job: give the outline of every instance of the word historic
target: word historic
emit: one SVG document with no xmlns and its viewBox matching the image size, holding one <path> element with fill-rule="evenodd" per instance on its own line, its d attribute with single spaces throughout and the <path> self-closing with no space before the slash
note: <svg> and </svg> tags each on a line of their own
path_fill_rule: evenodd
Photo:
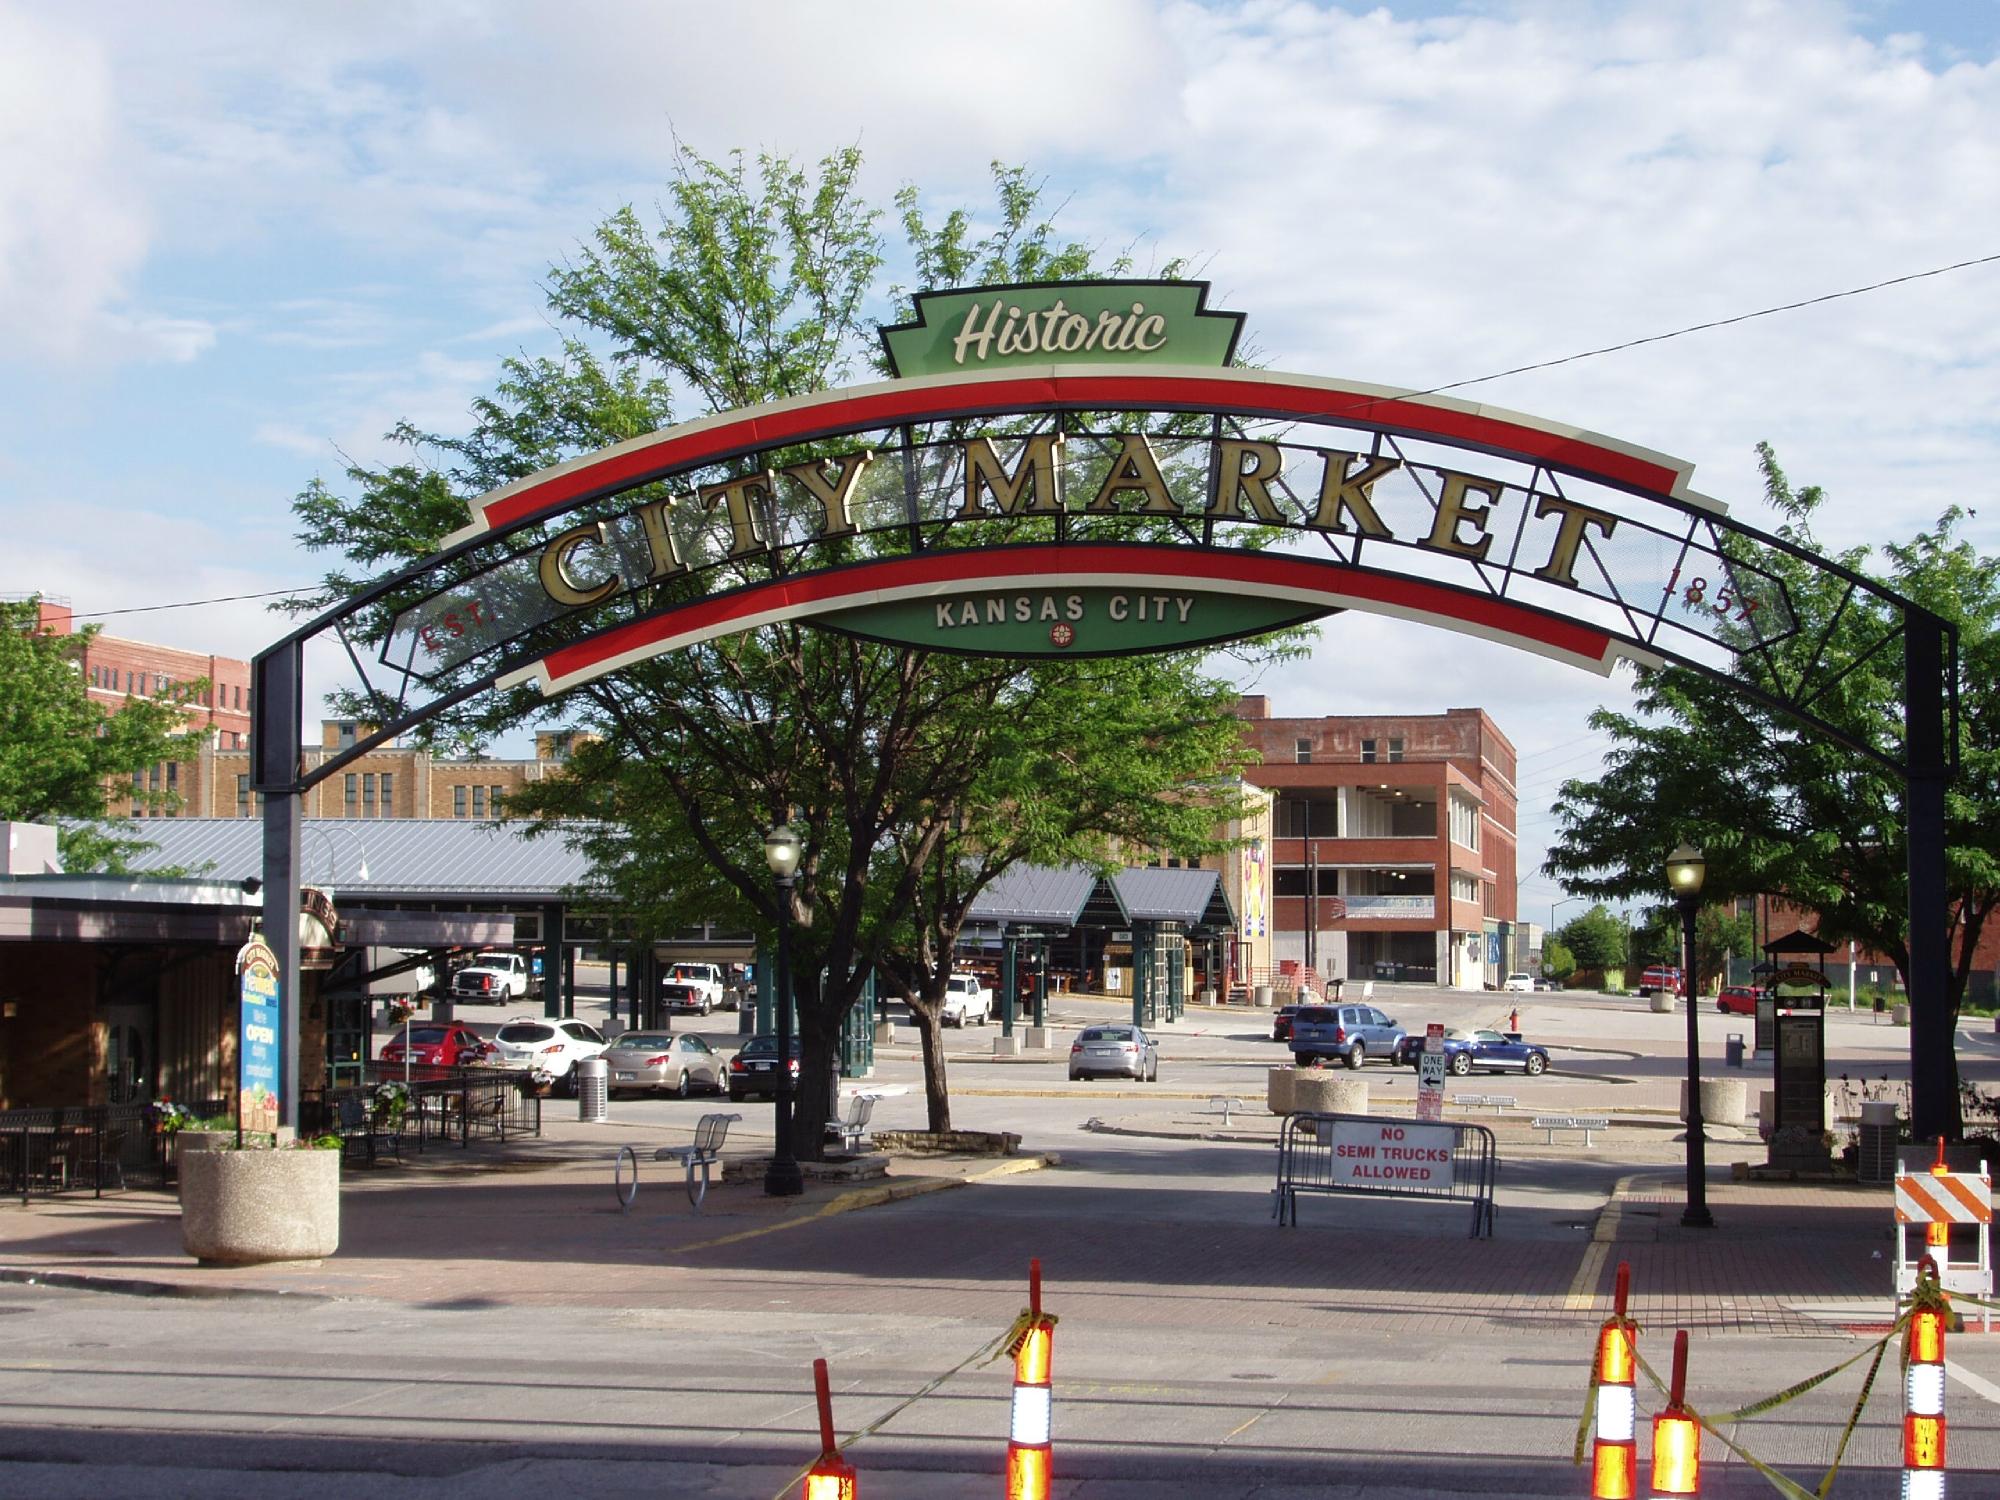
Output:
<svg viewBox="0 0 2000 1500">
<path fill-rule="evenodd" d="M 1409 466 L 1412 472 L 1434 477 L 1431 524 L 1422 536 L 1398 537 L 1377 509 L 1373 493 L 1380 481 L 1406 467 L 1400 460 L 1315 448 L 1318 470 L 1298 493 L 1311 498 L 1298 510 L 1288 510 L 1278 487 L 1285 476 L 1285 451 L 1275 442 L 1217 439 L 1206 493 L 1184 499 L 1172 489 L 1145 434 L 1112 435 L 1105 441 L 1116 447 L 1094 493 L 1079 506 L 1064 491 L 1063 435 L 1046 433 L 1024 438 L 1011 470 L 987 436 L 960 441 L 962 483 L 958 504 L 938 519 L 969 522 L 1005 517 L 1122 514 L 1277 526 L 1388 541 L 1405 541 L 1437 553 L 1484 562 L 1492 547 L 1495 509 L 1510 486 L 1499 480 L 1437 466 Z M 864 477 L 878 458 L 870 449 L 703 485 L 690 496 L 653 501 L 632 513 L 644 534 L 645 579 L 628 579 L 611 566 L 595 577 L 584 576 L 577 554 L 588 547 L 609 559 L 612 521 L 588 521 L 553 538 L 539 554 L 537 570 L 542 587 L 558 606 L 581 607 L 598 603 L 622 588 L 689 570 L 669 517 L 679 507 L 727 518 L 730 558 L 750 557 L 773 547 L 768 525 L 784 487 L 818 511 L 820 541 L 856 533 L 851 511 Z M 1577 500 L 1531 492 L 1533 527 L 1526 529 L 1514 565 L 1558 586 L 1577 587 L 1573 568 L 1588 533 L 1609 540 L 1619 518 Z"/>
</svg>

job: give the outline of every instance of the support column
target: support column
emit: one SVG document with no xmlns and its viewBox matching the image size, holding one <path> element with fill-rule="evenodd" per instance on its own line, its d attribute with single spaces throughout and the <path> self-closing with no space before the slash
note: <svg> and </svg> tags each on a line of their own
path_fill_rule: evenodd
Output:
<svg viewBox="0 0 2000 1500">
<path fill-rule="evenodd" d="M 1942 620 L 1906 607 L 1904 622 L 1905 663 L 1904 668 L 1909 971 L 1907 977 L 1911 1011 L 1912 1134 L 1920 1142 L 1942 1135 L 1956 1140 L 1961 1131 L 1954 1046 L 1956 1017 L 1949 1003 L 1950 944 L 1945 847 L 1945 796 L 1948 773 L 1945 733 L 1946 630 Z"/>
<path fill-rule="evenodd" d="M 565 992 L 562 962 L 562 946 L 564 938 L 563 907 L 557 903 L 541 908 L 540 933 L 543 951 L 544 1016 L 550 1019 L 564 1019 L 569 998 Z"/>
<path fill-rule="evenodd" d="M 1014 1034 L 1018 996 L 1017 935 L 1010 931 L 1003 934 L 1003 950 L 1001 970 L 1001 1017 L 1002 1035 L 1010 1037 Z"/>
<path fill-rule="evenodd" d="M 263 806 L 262 929 L 278 963 L 280 1037 L 279 1124 L 295 1130 L 299 1122 L 301 977 L 298 931 L 302 797 L 299 784 L 301 769 L 302 649 L 293 639 L 256 658 L 252 671 L 251 765 Z"/>
<path fill-rule="evenodd" d="M 560 950 L 563 978 L 564 1018 L 574 1018 L 576 985 L 575 975 L 577 952 L 566 940 Z"/>
</svg>

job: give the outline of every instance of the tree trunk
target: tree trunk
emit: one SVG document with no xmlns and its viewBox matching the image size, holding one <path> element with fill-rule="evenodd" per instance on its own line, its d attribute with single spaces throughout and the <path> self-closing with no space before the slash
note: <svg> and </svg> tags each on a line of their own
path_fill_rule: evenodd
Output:
<svg viewBox="0 0 2000 1500">
<path fill-rule="evenodd" d="M 947 1131 L 952 1129 L 942 1030 L 942 1008 L 939 1004 L 923 1005 L 910 1001 L 910 1012 L 918 1027 L 921 1039 L 928 1122 L 930 1131 Z"/>
<path fill-rule="evenodd" d="M 826 1127 L 832 1116 L 832 1098 L 837 1088 L 837 1027 L 833 1040 L 824 1036 L 818 1027 L 809 1027 L 801 1035 L 800 1072 L 794 1095 L 792 1143 L 795 1160 L 816 1162 L 825 1159 Z"/>
</svg>

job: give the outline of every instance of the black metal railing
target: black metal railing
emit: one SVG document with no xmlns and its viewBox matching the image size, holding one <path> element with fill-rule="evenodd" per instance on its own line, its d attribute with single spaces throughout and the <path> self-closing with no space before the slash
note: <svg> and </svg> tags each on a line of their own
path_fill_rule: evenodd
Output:
<svg viewBox="0 0 2000 1500">
<path fill-rule="evenodd" d="M 362 1083 L 307 1096 L 301 1115 L 302 1127 L 327 1131 L 337 1130 L 342 1100 L 360 1099 L 376 1118 L 377 1089 L 384 1084 L 407 1085 L 408 1099 L 401 1123 L 402 1142 L 422 1151 L 433 1140 L 467 1147 L 474 1138 L 489 1137 L 502 1141 L 517 1136 L 539 1136 L 541 1129 L 541 1096 L 530 1087 L 530 1073 L 481 1068 L 463 1069 L 411 1066 L 407 1074 L 400 1068 L 389 1070 L 372 1065 L 364 1070 Z"/>
<path fill-rule="evenodd" d="M 100 1197 L 106 1187 L 118 1188 L 133 1183 L 164 1186 L 169 1174 L 168 1135 L 161 1130 L 159 1113 L 149 1104 L 70 1106 L 0 1111 L 0 1185 L 26 1202 L 32 1194 L 88 1189 Z M 226 1106 L 215 1100 L 209 1113 L 219 1113 Z"/>
</svg>

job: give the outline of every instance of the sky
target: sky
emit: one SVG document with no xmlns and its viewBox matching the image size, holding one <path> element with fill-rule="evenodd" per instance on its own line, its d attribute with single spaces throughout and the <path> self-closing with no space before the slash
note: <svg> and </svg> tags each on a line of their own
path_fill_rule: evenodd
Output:
<svg viewBox="0 0 2000 1500">
<path fill-rule="evenodd" d="M 990 162 L 1023 163 L 1045 182 L 1062 232 L 1148 265 L 1191 256 L 1269 369 L 1421 388 L 1475 380 L 1456 394 L 1594 430 L 1694 462 L 1694 488 L 1763 526 L 1754 445 L 1769 440 L 1794 480 L 1830 490 L 1819 531 L 1829 549 L 1908 538 L 1953 504 L 1977 511 L 1965 534 L 1999 553 L 2000 263 L 1980 265 L 1526 374 L 1483 376 L 2000 253 L 2000 5 L 1993 0 L 1312 4 L 1289 0 L 1064 0 L 507 4 L 0 4 L 0 591 L 58 594 L 117 634 L 247 658 L 282 631 L 258 601 L 153 608 L 311 583 L 323 565 L 294 544 L 289 502 L 310 480 L 384 458 L 394 422 L 458 432 L 505 357 L 554 348 L 544 276 L 615 209 L 658 202 L 679 142 L 712 156 L 738 148 L 812 158 L 858 143 L 873 201 L 914 183 L 933 211 L 987 212 Z M 1312 659 L 1254 683 L 1283 715 L 1487 709 L 1520 752 L 1522 918 L 1546 922 L 1563 892 L 1538 874 L 1560 782 L 1593 773 L 1604 744 L 1586 716 L 1628 700 L 1624 684 L 1412 623 L 1347 614 L 1327 624 Z"/>
</svg>

